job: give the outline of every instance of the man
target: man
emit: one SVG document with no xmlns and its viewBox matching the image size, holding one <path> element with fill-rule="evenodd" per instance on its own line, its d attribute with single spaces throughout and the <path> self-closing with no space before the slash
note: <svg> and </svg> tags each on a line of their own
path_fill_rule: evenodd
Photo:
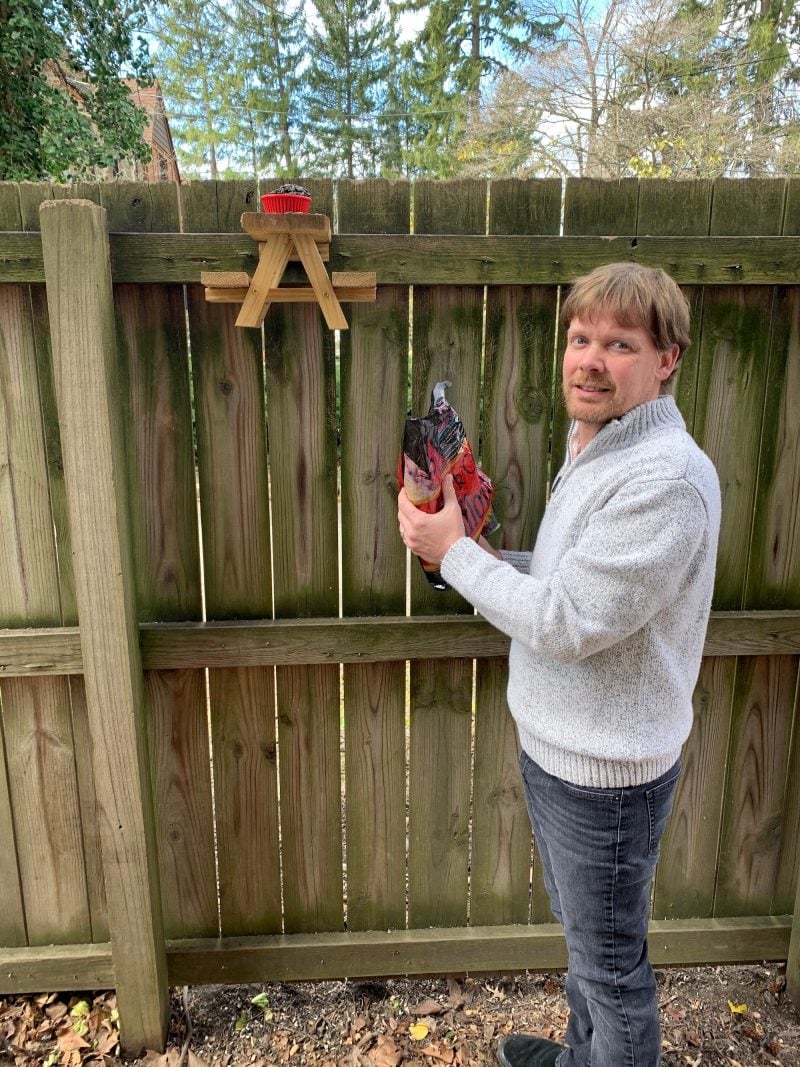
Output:
<svg viewBox="0 0 800 1067">
<path fill-rule="evenodd" d="M 674 282 L 662 271 L 631 264 L 611 264 L 576 280 L 563 304 L 562 321 L 567 333 L 561 386 L 572 423 L 565 464 L 557 475 L 532 553 L 500 552 L 466 537 L 451 480 L 445 481 L 443 510 L 434 515 L 422 514 L 401 491 L 398 512 L 401 535 L 412 552 L 439 564 L 443 578 L 466 597 L 488 621 L 511 637 L 508 701 L 518 729 L 525 794 L 553 911 L 563 925 L 570 958 L 566 986 L 570 1015 L 565 1045 L 527 1035 L 509 1035 L 496 1052 L 503 1067 L 656 1067 L 660 1061 L 660 1033 L 655 981 L 646 948 L 652 877 L 680 769 L 680 752 L 692 726 L 692 694 L 697 678 L 711 601 L 720 515 L 719 483 L 712 464 L 688 435 L 673 398 L 663 391 L 688 343 L 689 305 Z"/>
</svg>

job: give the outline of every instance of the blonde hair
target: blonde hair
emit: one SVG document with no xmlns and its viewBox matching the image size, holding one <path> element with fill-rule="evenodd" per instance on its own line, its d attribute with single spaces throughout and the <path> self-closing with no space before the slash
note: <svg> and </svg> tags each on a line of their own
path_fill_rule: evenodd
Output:
<svg viewBox="0 0 800 1067">
<path fill-rule="evenodd" d="M 676 344 L 679 348 L 679 360 L 690 343 L 689 328 L 689 302 L 672 278 L 664 270 L 624 262 L 604 265 L 575 280 L 561 306 L 560 319 L 566 330 L 574 317 L 591 321 L 601 314 L 611 315 L 622 326 L 630 328 L 642 327 L 647 331 L 659 352 L 666 351 Z"/>
</svg>

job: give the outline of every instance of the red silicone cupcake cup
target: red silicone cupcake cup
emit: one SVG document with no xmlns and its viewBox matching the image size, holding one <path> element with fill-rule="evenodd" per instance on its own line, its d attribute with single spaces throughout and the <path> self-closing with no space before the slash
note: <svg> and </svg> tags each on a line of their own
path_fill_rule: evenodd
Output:
<svg viewBox="0 0 800 1067">
<path fill-rule="evenodd" d="M 296 194 L 282 193 L 263 194 L 260 198 L 264 213 L 284 213 L 293 212 L 308 213 L 311 203 L 311 197 Z"/>
</svg>

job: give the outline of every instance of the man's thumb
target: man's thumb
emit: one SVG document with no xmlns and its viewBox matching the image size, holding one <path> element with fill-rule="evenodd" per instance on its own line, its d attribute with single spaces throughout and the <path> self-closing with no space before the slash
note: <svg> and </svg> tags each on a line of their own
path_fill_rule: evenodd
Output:
<svg viewBox="0 0 800 1067">
<path fill-rule="evenodd" d="M 443 494 L 445 506 L 453 503 L 458 504 L 456 492 L 452 475 L 448 474 L 445 478 L 443 484 Z"/>
</svg>

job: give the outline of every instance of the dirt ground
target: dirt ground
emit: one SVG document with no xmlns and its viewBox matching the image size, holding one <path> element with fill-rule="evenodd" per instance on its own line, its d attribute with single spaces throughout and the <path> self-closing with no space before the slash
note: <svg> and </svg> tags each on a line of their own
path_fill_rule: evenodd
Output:
<svg viewBox="0 0 800 1067">
<path fill-rule="evenodd" d="M 494 1063 L 494 1048 L 499 1038 L 510 1031 L 538 1033 L 559 1040 L 567 1023 L 562 974 L 536 974 L 503 979 L 449 979 L 330 982 L 242 986 L 208 986 L 174 991 L 168 1053 L 150 1053 L 135 1063 L 139 1067 L 231 1067 L 238 1064 L 331 1067 L 468 1067 Z M 657 971 L 663 1031 L 663 1067 L 714 1065 L 800 1067 L 800 1016 L 785 996 L 782 968 L 769 964 Z M 59 1067 L 103 1067 L 119 1063 L 116 1013 L 113 993 L 0 998 L 0 1065 Z"/>
</svg>

